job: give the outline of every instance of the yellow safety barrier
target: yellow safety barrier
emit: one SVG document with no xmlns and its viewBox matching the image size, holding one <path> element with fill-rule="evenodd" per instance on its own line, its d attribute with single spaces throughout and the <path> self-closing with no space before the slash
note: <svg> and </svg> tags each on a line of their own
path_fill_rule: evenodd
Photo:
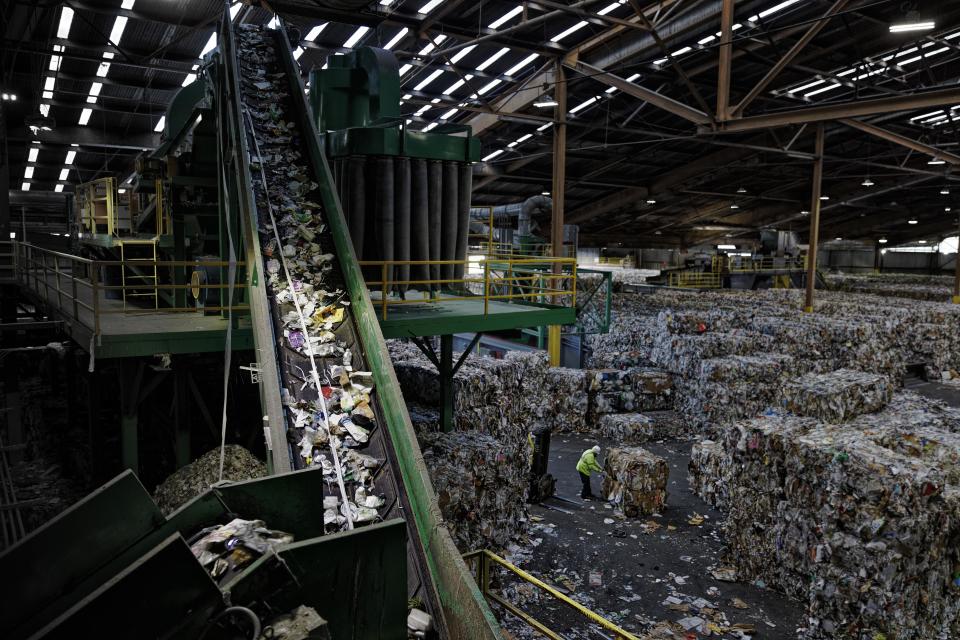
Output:
<svg viewBox="0 0 960 640">
<path fill-rule="evenodd" d="M 615 640 L 640 640 L 637 636 L 630 633 L 565 595 L 558 590 L 519 568 L 497 555 L 487 550 L 481 550 L 468 553 L 463 556 L 470 567 L 484 597 L 504 608 L 534 629 L 552 640 L 564 640 L 563 636 L 552 630 L 543 623 L 506 600 L 490 589 L 491 563 L 501 567 L 528 583 L 551 595 L 562 603 L 581 614 L 591 622 L 614 634 Z"/>
<path fill-rule="evenodd" d="M 381 298 L 373 303 L 380 307 L 381 318 L 387 320 L 389 307 L 397 305 L 430 303 L 437 304 L 466 300 L 483 300 L 483 314 L 488 315 L 490 301 L 523 301 L 576 307 L 576 260 L 572 258 L 528 258 L 480 256 L 480 260 L 410 260 L 358 261 L 361 267 L 380 272 L 380 280 L 366 279 L 367 286 L 379 290 Z M 463 267 L 463 278 L 397 279 L 395 275 L 399 266 L 447 266 Z M 430 293 L 428 298 L 391 297 L 395 290 L 412 285 L 424 286 Z M 480 269 L 483 274 L 471 275 L 471 271 Z"/>
<path fill-rule="evenodd" d="M 722 284 L 722 276 L 718 273 L 695 271 L 677 271 L 669 273 L 668 283 L 670 287 L 708 289 L 706 288 L 721 288 Z"/>
<path fill-rule="evenodd" d="M 799 256 L 769 257 L 716 256 L 713 257 L 712 271 L 716 273 L 755 273 L 775 271 L 802 271 L 806 269 L 807 261 L 806 255 Z"/>
</svg>

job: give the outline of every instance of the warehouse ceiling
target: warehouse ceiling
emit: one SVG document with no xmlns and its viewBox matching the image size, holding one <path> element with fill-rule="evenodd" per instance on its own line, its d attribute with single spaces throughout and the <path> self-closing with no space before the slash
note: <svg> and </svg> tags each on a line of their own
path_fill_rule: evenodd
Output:
<svg viewBox="0 0 960 640">
<path fill-rule="evenodd" d="M 950 171 L 960 160 L 960 2 L 890 0 L 740 0 L 733 3 L 731 47 L 720 46 L 721 0 L 582 0 L 578 2 L 478 0 L 279 0 L 230 5 L 235 22 L 265 24 L 277 15 L 299 31 L 298 59 L 304 72 L 351 47 L 367 45 L 393 49 L 401 65 L 404 114 L 411 128 L 428 130 L 446 122 L 470 124 L 483 141 L 483 162 L 476 166 L 474 204 L 509 204 L 551 190 L 553 130 L 560 115 L 553 105 L 559 76 L 567 95 L 566 220 L 580 225 L 585 243 L 637 246 L 689 246 L 751 236 L 760 228 L 795 229 L 805 235 L 809 217 L 816 123 L 826 125 L 821 237 L 900 243 L 949 235 L 957 228 L 956 213 L 949 211 L 960 182 Z M 204 54 L 215 46 L 214 27 L 226 4 L 215 0 L 7 0 L 3 6 L 2 91 L 13 189 L 71 192 L 73 185 L 109 174 L 125 179 L 138 152 L 158 144 L 164 110 L 181 86 L 192 81 Z M 717 117 L 719 71 L 725 49 L 730 52 L 730 118 Z M 933 21 L 926 30 L 896 31 L 891 25 Z"/>
</svg>

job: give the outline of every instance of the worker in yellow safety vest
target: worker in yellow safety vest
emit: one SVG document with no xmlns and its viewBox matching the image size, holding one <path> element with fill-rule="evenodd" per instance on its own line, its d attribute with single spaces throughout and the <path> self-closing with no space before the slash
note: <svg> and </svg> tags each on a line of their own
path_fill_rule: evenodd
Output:
<svg viewBox="0 0 960 640">
<path fill-rule="evenodd" d="M 582 484 L 581 498 L 588 500 L 594 498 L 590 484 L 590 472 L 602 472 L 602 467 L 596 462 L 596 457 L 600 452 L 600 446 L 595 446 L 590 449 L 585 450 L 577 463 L 576 468 L 579 474 Z"/>
</svg>

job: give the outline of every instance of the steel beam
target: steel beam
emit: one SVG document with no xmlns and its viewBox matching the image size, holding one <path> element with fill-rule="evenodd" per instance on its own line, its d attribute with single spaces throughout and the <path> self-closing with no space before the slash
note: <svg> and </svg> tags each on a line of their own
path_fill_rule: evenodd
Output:
<svg viewBox="0 0 960 640">
<path fill-rule="evenodd" d="M 960 156 L 917 141 L 907 137 L 862 121 L 851 119 L 843 119 L 839 121 L 850 127 L 913 150 L 945 161 L 954 165 L 960 165 Z"/>
<path fill-rule="evenodd" d="M 830 17 L 841 11 L 849 2 L 849 0 L 837 0 L 820 19 L 814 22 L 810 27 L 784 56 L 779 59 L 767 73 L 736 106 L 731 113 L 732 117 L 740 117 L 745 109 L 769 84 L 819 33 L 827 24 Z"/>
<path fill-rule="evenodd" d="M 59 127 L 51 131 L 41 131 L 35 136 L 26 128 L 12 131 L 9 140 L 29 142 L 33 140 L 39 140 L 43 143 L 66 145 L 76 144 L 82 147 L 97 147 L 115 149 L 125 149 L 140 150 L 156 148 L 160 136 L 150 133 L 127 133 L 111 131 L 101 132 L 88 127 Z"/>
<path fill-rule="evenodd" d="M 823 172 L 825 132 L 823 122 L 817 125 L 815 148 L 817 158 L 814 163 L 813 180 L 810 212 L 810 229 L 808 242 L 807 263 L 807 279 L 804 312 L 813 313 L 814 293 L 817 270 L 817 253 L 821 202 L 820 198 Z"/>
<path fill-rule="evenodd" d="M 586 76 L 613 87 L 687 120 L 699 125 L 709 125 L 713 122 L 711 117 L 705 113 L 657 92 L 633 83 L 604 70 L 583 62 L 564 59 L 564 65 Z"/>
<path fill-rule="evenodd" d="M 812 122 L 818 122 L 884 113 L 916 110 L 960 103 L 960 85 L 910 95 L 865 99 L 853 102 L 816 106 L 793 110 L 770 113 L 731 120 L 719 123 L 718 130 L 722 132 L 739 132 Z M 709 127 L 702 126 L 699 131 L 707 134 L 713 130 Z"/>
<path fill-rule="evenodd" d="M 734 0 L 723 0 L 721 11 L 721 20 L 717 92 L 717 103 L 716 116 L 718 120 L 725 120 L 729 118 L 729 103 L 731 80 L 732 38 L 732 26 L 734 18 Z"/>
</svg>

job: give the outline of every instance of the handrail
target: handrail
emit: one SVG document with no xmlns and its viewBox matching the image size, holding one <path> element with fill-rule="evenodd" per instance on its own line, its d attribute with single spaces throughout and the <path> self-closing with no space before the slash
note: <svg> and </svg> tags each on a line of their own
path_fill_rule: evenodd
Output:
<svg viewBox="0 0 960 640">
<path fill-rule="evenodd" d="M 483 302 L 483 316 L 489 315 L 489 302 L 496 300 L 509 301 L 520 299 L 546 304 L 549 297 L 554 306 L 565 306 L 566 298 L 570 298 L 571 306 L 576 306 L 576 260 L 572 258 L 542 257 L 497 258 L 488 258 L 481 261 L 461 260 L 368 260 L 358 262 L 359 266 L 380 272 L 379 280 L 365 279 L 367 288 L 379 289 L 380 299 L 372 301 L 378 306 L 381 319 L 387 320 L 389 306 L 429 303 L 436 304 L 467 300 Z M 465 275 L 460 278 L 397 279 L 393 274 L 399 272 L 394 267 L 405 266 L 461 266 Z M 421 299 L 406 299 L 402 296 L 390 298 L 395 290 L 411 285 L 426 286 L 428 295 Z M 470 275 L 471 268 L 482 268 L 482 274 Z M 559 266 L 560 273 L 550 273 L 546 269 Z M 568 280 L 570 284 L 569 288 L 563 288 Z M 569 266 L 569 273 L 563 270 Z"/>
<path fill-rule="evenodd" d="M 526 582 L 538 588 L 584 616 L 590 621 L 613 633 L 616 640 L 639 640 L 639 638 L 567 596 L 560 591 L 512 564 L 491 551 L 485 549 L 467 553 L 462 556 L 470 567 L 471 561 L 477 560 L 477 571 L 476 578 L 481 592 L 486 598 L 495 602 L 515 615 L 531 627 L 552 640 L 565 640 L 562 636 L 520 609 L 490 589 L 490 566 L 491 562 L 502 567 Z"/>
</svg>

